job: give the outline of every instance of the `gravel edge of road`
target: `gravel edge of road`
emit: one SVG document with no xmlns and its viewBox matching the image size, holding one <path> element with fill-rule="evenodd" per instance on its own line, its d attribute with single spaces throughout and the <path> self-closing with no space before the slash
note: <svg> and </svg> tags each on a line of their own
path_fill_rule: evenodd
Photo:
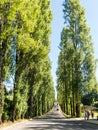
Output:
<svg viewBox="0 0 98 130">
<path fill-rule="evenodd" d="M 10 122 L 12 121 L 3 123 L 0 125 L 0 130 L 6 127 L 8 127 L 16 125 L 29 121 L 31 119 L 20 119 L 22 120 L 18 120 L 14 122 Z"/>
</svg>

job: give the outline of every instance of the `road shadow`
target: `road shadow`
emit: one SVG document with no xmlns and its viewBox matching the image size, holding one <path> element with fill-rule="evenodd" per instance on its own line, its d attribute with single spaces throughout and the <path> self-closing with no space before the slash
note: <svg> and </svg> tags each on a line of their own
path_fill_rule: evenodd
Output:
<svg viewBox="0 0 98 130">
<path fill-rule="evenodd" d="M 57 120 L 53 119 L 49 119 L 47 120 L 43 119 L 38 119 L 36 124 L 35 122 L 34 124 L 34 121 L 32 126 L 28 126 L 24 129 L 27 130 L 98 130 L 98 126 L 97 126 L 90 124 L 84 122 L 79 120 L 78 121 L 74 121 L 65 119 L 55 119 Z"/>
</svg>

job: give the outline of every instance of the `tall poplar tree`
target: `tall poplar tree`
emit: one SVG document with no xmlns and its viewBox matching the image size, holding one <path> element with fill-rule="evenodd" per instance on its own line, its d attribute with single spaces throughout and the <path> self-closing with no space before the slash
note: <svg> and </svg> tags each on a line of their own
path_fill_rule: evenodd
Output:
<svg viewBox="0 0 98 130">
<path fill-rule="evenodd" d="M 87 25 L 85 17 L 85 11 L 83 7 L 81 5 L 79 0 L 65 0 L 64 5 L 63 3 L 64 9 L 63 11 L 64 13 L 65 26 L 64 28 L 61 35 L 61 42 L 60 46 L 61 52 L 59 58 L 58 64 L 59 64 L 57 73 L 58 77 L 58 87 L 59 95 L 60 97 L 61 93 L 63 90 L 65 100 L 64 100 L 66 109 L 65 109 L 67 114 L 71 112 L 71 115 L 80 116 L 80 110 L 81 96 L 84 92 L 88 92 L 95 88 L 95 67 L 94 50 L 92 40 L 90 34 L 90 30 L 88 26 Z M 62 103 L 60 104 L 63 104 L 63 101 L 61 100 Z M 61 90 L 62 88 L 62 91 L 59 91 Z"/>
<path fill-rule="evenodd" d="M 10 41 L 13 34 L 13 26 L 11 20 L 11 19 L 13 16 L 13 11 L 11 13 L 11 10 L 13 10 L 12 5 L 12 2 L 6 1 L 7 0 L 4 0 L 0 1 L 0 123 L 1 121 L 3 106 L 2 102 L 3 100 L 3 90 L 4 82 L 7 76 L 10 64 L 10 58 L 9 54 L 11 46 L 10 45 L 11 41 Z"/>
<path fill-rule="evenodd" d="M 26 1 L 20 1 L 22 2 L 18 1 L 16 2 L 21 4 L 18 5 L 18 9 L 16 11 L 16 17 L 15 21 L 16 27 L 16 45 L 15 43 L 16 49 L 15 67 L 15 74 L 14 91 L 13 108 L 13 120 L 16 119 L 20 118 L 22 114 L 20 110 L 20 105 L 22 104 L 23 107 L 23 101 L 20 99 L 22 99 L 21 97 L 23 94 L 21 94 L 21 91 L 25 91 L 22 89 L 24 88 L 23 85 L 20 84 L 23 83 L 23 79 L 27 79 L 24 77 L 29 69 L 27 68 L 31 67 L 31 62 L 35 63 L 31 60 L 32 57 L 29 57 L 30 59 L 27 57 L 34 54 L 30 53 L 34 51 L 36 54 L 36 43 L 30 34 L 34 31 L 37 19 L 38 9 L 39 9 L 38 6 L 37 1 L 31 0 L 30 2 Z M 25 82 L 25 88 L 28 90 L 26 85 L 29 83 L 24 81 Z M 26 97 L 26 100 L 24 102 L 26 102 L 28 97 Z M 25 97 L 27 94 L 28 91 L 25 94 L 26 94 Z M 33 6 L 32 8 L 32 4 L 33 2 Z M 26 105 L 27 106 L 28 105 L 25 103 Z M 28 108 L 26 106 L 26 109 Z"/>
<path fill-rule="evenodd" d="M 49 0 L 39 0 L 38 3 L 38 4 L 40 8 L 38 16 L 37 23 L 35 29 L 35 30 L 32 34 L 32 39 L 33 37 L 35 41 L 37 41 L 39 51 L 36 54 L 34 58 L 35 66 L 34 68 L 31 68 L 30 72 L 34 72 L 32 74 L 33 77 L 31 77 L 30 82 L 31 83 L 29 88 L 30 94 L 29 93 L 28 107 L 29 105 L 28 110 L 29 117 L 30 116 L 35 116 L 39 113 L 36 113 L 38 111 L 36 111 L 38 106 L 37 105 L 37 98 L 35 99 L 36 96 L 40 96 L 40 93 L 37 94 L 37 91 L 38 93 L 41 86 L 42 86 L 43 78 L 44 74 L 47 76 L 47 72 L 46 70 L 46 74 L 44 73 L 43 72 L 43 67 L 45 67 L 45 65 L 48 65 L 44 63 L 48 60 L 47 59 L 49 53 L 50 47 L 50 43 L 49 36 L 50 38 L 51 29 L 50 25 L 52 18 L 52 14 L 50 8 L 50 4 Z M 47 84 L 44 84 L 44 86 L 47 86 Z M 36 80 L 32 80 L 32 78 L 34 79 Z M 42 88 L 43 90 L 43 87 Z M 33 108 L 35 109 L 32 109 Z M 35 114 L 34 112 L 35 111 Z"/>
<path fill-rule="evenodd" d="M 51 70 L 50 60 L 48 56 L 50 49 L 50 37 L 51 29 L 50 25 L 52 18 L 52 14 L 50 8 L 50 1 L 48 0 L 32 0 L 28 2 L 28 0 L 15 0 L 9 1 L 4 0 L 0 1 L 0 120 L 1 122 L 3 104 L 2 103 L 2 94 L 3 84 L 6 79 L 7 76 L 6 76 L 9 71 L 9 78 L 11 76 L 10 75 L 14 75 L 14 81 L 13 79 L 14 84 L 13 93 L 13 116 L 10 118 L 13 118 L 13 121 L 26 116 L 31 117 L 35 116 L 40 115 L 48 111 L 51 107 L 53 103 L 54 99 L 54 94 L 53 83 L 50 68 Z M 51 97 L 51 100 L 48 99 Z M 43 101 L 44 99 L 45 103 Z M 47 90 L 46 92 L 44 91 Z M 11 104 L 6 104 L 9 105 Z"/>
</svg>

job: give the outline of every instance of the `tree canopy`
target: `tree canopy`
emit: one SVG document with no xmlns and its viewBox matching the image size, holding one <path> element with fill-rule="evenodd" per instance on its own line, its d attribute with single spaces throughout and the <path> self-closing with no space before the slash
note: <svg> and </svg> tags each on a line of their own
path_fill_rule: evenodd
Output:
<svg viewBox="0 0 98 130">
<path fill-rule="evenodd" d="M 8 116 L 12 115 L 11 120 L 15 120 L 26 117 L 30 118 L 31 117 L 41 115 L 48 111 L 52 106 L 54 101 L 54 90 L 52 78 L 51 73 L 51 63 L 48 55 L 50 50 L 50 42 L 51 26 L 50 26 L 52 19 L 52 12 L 50 8 L 50 1 L 48 0 L 29 0 L 31 1 L 25 0 L 15 0 L 10 1 L 2 0 L 0 3 L 0 73 L 1 71 L 0 78 L 0 121 L 3 120 L 8 120 L 6 119 Z M 13 95 L 5 97 L 7 96 L 3 94 L 3 88 L 4 84 L 3 83 L 8 77 L 9 79 L 12 74 L 14 78 L 14 80 Z M 13 108 L 11 110 L 11 114 L 8 112 L 7 108 L 11 108 L 9 107 Z M 5 103 L 6 101 L 6 104 L 8 99 L 8 105 L 10 106 L 5 107 Z"/>
<path fill-rule="evenodd" d="M 85 17 L 85 10 L 81 5 L 79 0 L 65 0 L 63 5 L 64 9 L 63 9 L 65 24 L 64 28 L 63 28 L 61 36 L 60 51 L 58 62 L 57 77 L 58 75 L 58 99 L 60 102 L 62 106 L 63 112 L 64 110 L 67 114 L 71 113 L 71 115 L 76 116 L 80 116 L 80 110 L 81 96 L 86 93 L 92 91 L 93 89 L 97 89 L 95 87 L 96 82 L 95 73 L 95 67 L 94 50 L 92 40 L 90 33 L 90 29 L 87 25 Z M 62 94 L 63 92 L 63 96 Z"/>
</svg>

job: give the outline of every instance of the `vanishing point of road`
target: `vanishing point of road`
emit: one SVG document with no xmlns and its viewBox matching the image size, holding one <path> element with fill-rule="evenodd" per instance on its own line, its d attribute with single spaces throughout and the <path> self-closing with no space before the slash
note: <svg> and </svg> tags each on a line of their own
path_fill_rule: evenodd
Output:
<svg viewBox="0 0 98 130">
<path fill-rule="evenodd" d="M 69 119 L 65 118 L 63 114 L 59 111 L 61 110 L 56 110 L 58 109 L 54 107 L 48 114 L 42 117 L 38 118 L 23 122 L 13 125 L 0 129 L 3 130 L 98 130 L 98 125 L 91 124 L 82 120 Z"/>
</svg>

